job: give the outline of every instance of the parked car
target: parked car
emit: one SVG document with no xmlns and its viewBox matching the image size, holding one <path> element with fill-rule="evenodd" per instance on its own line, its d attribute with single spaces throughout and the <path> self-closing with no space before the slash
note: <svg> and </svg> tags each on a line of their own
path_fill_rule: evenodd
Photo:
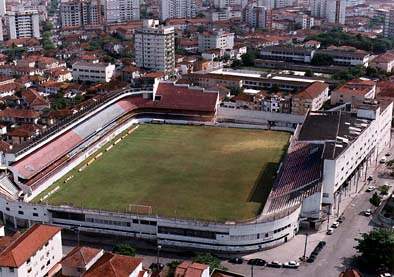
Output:
<svg viewBox="0 0 394 277">
<path fill-rule="evenodd" d="M 283 264 L 283 267 L 288 268 L 295 268 L 295 269 L 299 267 L 299 263 L 294 261 L 290 261 L 288 262 Z"/>
<path fill-rule="evenodd" d="M 385 156 L 388 157 L 392 154 L 389 153 L 386 153 Z"/>
<path fill-rule="evenodd" d="M 248 261 L 249 266 L 250 265 L 259 266 L 264 266 L 268 263 L 265 260 L 261 259 L 252 259 Z"/>
<path fill-rule="evenodd" d="M 370 216 L 372 214 L 371 209 L 366 209 L 368 210 L 364 211 L 364 215 L 366 216 Z"/>
<path fill-rule="evenodd" d="M 335 221 L 331 226 L 331 228 L 338 228 L 340 224 L 338 221 Z"/>
<path fill-rule="evenodd" d="M 308 263 L 313 263 L 315 261 L 316 257 L 317 256 L 310 256 L 307 260 Z"/>
<path fill-rule="evenodd" d="M 272 261 L 271 263 L 267 264 L 268 267 L 279 268 L 283 267 L 282 266 L 282 263 L 281 263 L 277 261 Z"/>
<path fill-rule="evenodd" d="M 232 259 L 231 260 L 230 258 L 229 263 L 236 264 L 242 264 L 244 260 L 241 258 L 237 257 Z"/>
<path fill-rule="evenodd" d="M 392 274 L 388 273 L 383 273 L 378 276 L 380 277 L 392 277 Z"/>
<path fill-rule="evenodd" d="M 365 191 L 370 192 L 371 192 L 375 190 L 376 189 L 375 186 L 368 186 L 367 190 Z"/>
<path fill-rule="evenodd" d="M 386 157 L 382 157 L 379 162 L 379 163 L 383 164 L 386 163 L 387 160 Z"/>
<path fill-rule="evenodd" d="M 340 223 L 342 223 L 345 219 L 345 217 L 344 216 L 340 216 L 337 221 Z"/>
<path fill-rule="evenodd" d="M 334 231 L 334 229 L 333 228 L 329 228 L 326 233 L 328 235 L 332 235 Z"/>
<path fill-rule="evenodd" d="M 367 179 L 368 181 L 372 181 L 373 179 L 372 175 L 371 177 L 370 175 Z"/>
<path fill-rule="evenodd" d="M 326 244 L 326 242 L 325 241 L 321 241 L 318 243 L 318 247 L 323 248 Z"/>
</svg>

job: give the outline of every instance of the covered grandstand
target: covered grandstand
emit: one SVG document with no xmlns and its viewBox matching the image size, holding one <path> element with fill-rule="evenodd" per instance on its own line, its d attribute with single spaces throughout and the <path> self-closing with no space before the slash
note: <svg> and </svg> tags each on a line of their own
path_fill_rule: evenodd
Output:
<svg viewBox="0 0 394 277">
<path fill-rule="evenodd" d="M 25 152 L 20 147 L 11 151 L 8 155 L 13 155 L 12 159 L 5 162 L 12 173 L 12 180 L 27 194 L 32 194 L 48 176 L 53 170 L 65 165 L 68 161 L 107 134 L 118 127 L 128 118 L 138 117 L 153 118 L 170 118 L 205 121 L 209 121 L 214 118 L 218 101 L 218 93 L 206 92 L 202 89 L 197 89 L 182 85 L 176 85 L 172 83 L 162 82 L 157 87 L 156 91 L 140 93 L 126 90 L 112 101 L 108 101 L 107 105 L 101 105 L 99 109 L 86 115 L 82 114 L 79 122 L 64 132 L 62 126 L 57 127 L 59 132 L 54 131 L 52 136 L 48 137 L 46 143 L 41 146 L 36 142 L 31 142 L 38 145 L 32 152 L 29 145 L 24 145 L 31 152 L 18 160 L 17 154 Z M 63 125 L 68 127 L 69 121 L 64 120 Z M 75 116 L 70 116 L 70 121 L 76 121 Z M 92 105 L 97 106 L 94 100 Z M 110 100 L 109 96 L 105 97 Z"/>
</svg>

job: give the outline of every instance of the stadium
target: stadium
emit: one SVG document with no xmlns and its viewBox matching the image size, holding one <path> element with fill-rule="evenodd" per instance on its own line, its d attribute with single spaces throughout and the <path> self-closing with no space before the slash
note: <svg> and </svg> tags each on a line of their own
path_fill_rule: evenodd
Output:
<svg viewBox="0 0 394 277">
<path fill-rule="evenodd" d="M 303 128 L 292 129 L 277 127 L 270 130 L 264 125 L 222 121 L 218 115 L 219 93 L 163 81 L 154 85 L 153 90 L 125 89 L 109 94 L 101 95 L 80 104 L 68 118 L 54 124 L 40 137 L 2 153 L 1 164 L 4 171 L 0 178 L 0 209 L 4 222 L 15 227 L 26 227 L 38 222 L 70 228 L 78 227 L 80 231 L 121 236 L 152 241 L 160 245 L 177 248 L 202 249 L 226 253 L 249 252 L 271 247 L 285 242 L 296 235 L 301 219 L 319 220 L 325 199 L 330 202 L 329 185 L 324 186 L 323 172 L 327 153 L 331 149 L 323 136 L 309 141 L 305 130 L 313 120 L 306 119 Z M 338 124 L 344 124 L 343 132 L 349 147 L 361 137 L 372 135 L 382 122 L 375 120 L 341 120 L 342 114 L 335 112 L 329 115 L 319 114 L 319 121 L 333 120 L 332 128 L 336 130 Z M 357 161 L 359 169 L 377 151 L 374 147 L 362 153 Z M 347 132 L 353 125 L 363 124 L 364 131 L 355 136 Z M 354 179 L 354 173 L 342 177 L 345 183 Z M 331 192 L 334 198 L 341 185 Z M 391 112 L 383 115 L 391 120 Z"/>
</svg>

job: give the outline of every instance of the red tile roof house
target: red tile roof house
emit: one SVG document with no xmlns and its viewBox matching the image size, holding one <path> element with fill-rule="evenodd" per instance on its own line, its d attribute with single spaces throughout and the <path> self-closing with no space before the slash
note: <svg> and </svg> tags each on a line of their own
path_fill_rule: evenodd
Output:
<svg viewBox="0 0 394 277">
<path fill-rule="evenodd" d="M 50 107 L 50 102 L 46 99 L 40 95 L 40 93 L 32 89 L 28 89 L 28 90 L 22 92 L 22 98 L 24 101 L 28 106 L 30 108 L 36 111 L 41 111 L 45 109 L 49 109 Z"/>
<path fill-rule="evenodd" d="M 7 135 L 8 142 L 9 142 L 13 145 L 20 144 L 31 139 L 32 139 L 37 136 L 44 130 L 45 130 L 45 127 L 37 124 L 24 124 L 8 132 Z"/>
<path fill-rule="evenodd" d="M 102 257 L 104 253 L 104 249 L 99 249 L 87 247 L 82 247 L 78 246 L 73 249 L 61 262 L 62 268 L 62 276 L 81 276 L 95 264 L 98 259 Z"/>
<path fill-rule="evenodd" d="M 107 252 L 98 259 L 83 276 L 86 277 L 109 277 L 113 276 L 120 277 L 148 277 L 148 271 L 142 268 L 142 259 L 121 255 L 110 253 Z"/>
<path fill-rule="evenodd" d="M 350 103 L 361 102 L 365 99 L 374 99 L 376 92 L 376 82 L 367 79 L 358 79 L 354 79 L 345 83 L 345 84 L 331 92 L 331 104 L 333 105 L 346 103 Z"/>
<path fill-rule="evenodd" d="M 178 266 L 175 271 L 175 277 L 209 277 L 209 266 L 204 264 L 184 262 L 179 265 Z"/>
<path fill-rule="evenodd" d="M 8 109 L 1 110 L 0 113 L 0 121 L 8 122 L 13 123 L 37 123 L 37 122 L 40 117 L 40 113 L 36 111 L 32 110 L 26 110 L 16 109 L 6 108 Z"/>
<path fill-rule="evenodd" d="M 11 236 L 7 236 L 0 238 L 0 272 L 2 276 L 13 276 L 17 277 L 36 276 L 46 276 L 49 272 L 57 271 L 54 269 L 60 269 L 59 264 L 58 264 L 62 258 L 62 251 L 61 228 L 53 226 L 43 225 L 34 225 L 28 230 L 22 234 L 18 232 Z"/>
</svg>

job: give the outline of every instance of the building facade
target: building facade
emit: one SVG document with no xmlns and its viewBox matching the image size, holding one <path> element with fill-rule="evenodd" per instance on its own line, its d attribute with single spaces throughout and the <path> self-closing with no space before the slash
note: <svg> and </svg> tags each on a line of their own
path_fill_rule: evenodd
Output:
<svg viewBox="0 0 394 277">
<path fill-rule="evenodd" d="M 224 50 L 229 49 L 233 49 L 234 45 L 234 33 L 230 33 L 222 30 L 218 30 L 220 31 L 204 32 L 199 34 L 198 39 L 199 50 L 200 52 L 204 52 L 213 49 L 222 49 Z"/>
<path fill-rule="evenodd" d="M 81 62 L 77 62 L 72 65 L 72 72 L 73 80 L 77 81 L 98 82 L 108 82 L 110 81 L 115 70 L 115 65 L 110 64 L 96 63 Z"/>
<path fill-rule="evenodd" d="M 61 24 L 62 28 L 67 27 L 82 27 L 87 28 L 101 26 L 103 22 L 102 19 L 102 11 L 101 2 L 98 0 L 72 0 L 70 1 L 62 1 L 60 5 L 60 14 Z"/>
<path fill-rule="evenodd" d="M 134 20 L 140 20 L 140 0 L 105 0 L 105 6 L 104 10 L 105 14 L 105 22 L 109 24 L 114 23 L 119 23 L 126 22 Z"/>
<path fill-rule="evenodd" d="M 6 17 L 8 22 L 8 31 L 10 39 L 29 38 L 40 38 L 39 14 L 37 10 L 22 10 L 20 11 L 12 12 L 8 12 Z"/>
<path fill-rule="evenodd" d="M 169 72 L 173 72 L 175 67 L 175 36 L 173 27 L 168 27 L 160 26 L 158 20 L 145 20 L 142 28 L 136 30 L 135 39 L 136 62 L 137 66 L 145 68 L 168 73 Z"/>
<path fill-rule="evenodd" d="M 243 21 L 249 25 L 257 29 L 263 29 L 269 31 L 273 30 L 272 29 L 272 13 L 271 9 L 269 9 L 263 6 L 258 6 L 257 3 L 251 3 L 246 6 L 243 13 Z"/>
<path fill-rule="evenodd" d="M 386 37 L 394 37 L 394 9 L 386 12 L 385 13 L 384 17 L 383 32 L 383 36 Z"/>
<path fill-rule="evenodd" d="M 160 3 L 160 19 L 161 21 L 165 21 L 166 19 L 179 18 L 192 18 L 196 16 L 196 5 L 195 0 L 160 0 L 159 5 Z"/>
<path fill-rule="evenodd" d="M 316 17 L 323 18 L 329 22 L 332 23 L 341 24 L 345 24 L 346 8 L 346 0 L 311 0 L 311 12 L 312 16 Z"/>
</svg>

